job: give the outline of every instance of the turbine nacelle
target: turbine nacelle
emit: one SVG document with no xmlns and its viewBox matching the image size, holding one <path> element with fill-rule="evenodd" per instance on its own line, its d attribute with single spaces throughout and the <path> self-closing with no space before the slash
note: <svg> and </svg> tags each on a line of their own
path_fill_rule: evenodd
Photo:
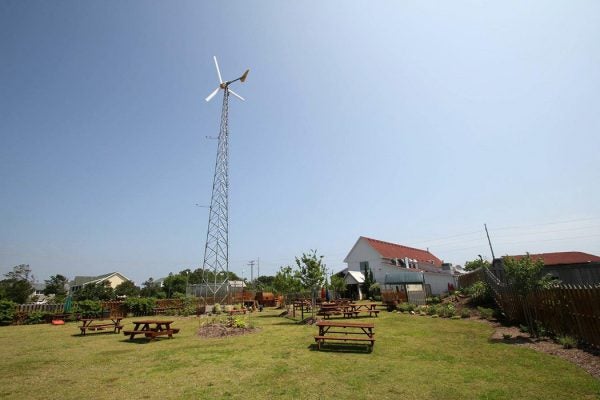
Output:
<svg viewBox="0 0 600 400">
<path fill-rule="evenodd" d="M 243 74 L 243 75 L 236 79 L 229 81 L 223 82 L 222 78 L 216 57 L 217 56 L 213 56 L 219 81 L 219 86 L 210 94 L 204 99 L 208 102 L 217 94 L 220 89 L 226 90 L 230 93 L 237 97 L 244 102 L 245 99 L 238 94 L 229 88 L 230 84 L 239 80 L 241 83 L 245 82 L 249 72 L 248 68 Z"/>
</svg>

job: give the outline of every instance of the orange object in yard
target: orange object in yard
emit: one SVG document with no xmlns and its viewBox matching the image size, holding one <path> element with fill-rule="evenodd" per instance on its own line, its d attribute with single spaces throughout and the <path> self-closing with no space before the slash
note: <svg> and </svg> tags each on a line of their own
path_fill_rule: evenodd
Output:
<svg viewBox="0 0 600 400">
<path fill-rule="evenodd" d="M 52 325 L 63 325 L 66 323 L 62 320 L 53 320 L 51 321 Z"/>
</svg>

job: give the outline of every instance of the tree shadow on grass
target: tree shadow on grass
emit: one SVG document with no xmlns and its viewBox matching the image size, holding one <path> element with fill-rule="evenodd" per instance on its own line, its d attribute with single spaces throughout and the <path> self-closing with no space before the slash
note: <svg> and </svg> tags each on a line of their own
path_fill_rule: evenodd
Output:
<svg viewBox="0 0 600 400">
<path fill-rule="evenodd" d="M 319 350 L 316 344 L 312 344 L 307 347 L 312 351 L 328 352 L 337 353 L 346 353 L 369 354 L 372 352 L 372 347 L 368 345 L 361 345 L 359 344 L 355 345 L 339 343 L 322 343 Z"/>
</svg>

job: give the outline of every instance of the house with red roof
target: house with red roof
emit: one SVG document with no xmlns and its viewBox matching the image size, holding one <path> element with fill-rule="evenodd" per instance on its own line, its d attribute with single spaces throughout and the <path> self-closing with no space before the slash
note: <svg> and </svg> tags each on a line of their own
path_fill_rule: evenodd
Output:
<svg viewBox="0 0 600 400">
<path fill-rule="evenodd" d="M 361 236 L 356 242 L 344 260 L 348 267 L 347 271 L 353 273 L 352 278 L 356 280 L 357 273 L 364 275 L 368 269 L 373 273 L 373 279 L 383 287 L 387 284 L 403 281 L 407 283 L 420 283 L 427 285 L 433 295 L 438 295 L 448 290 L 448 284 L 456 286 L 455 278 L 451 272 L 442 268 L 442 261 L 429 251 Z M 349 280 L 347 283 L 352 284 Z"/>
<path fill-rule="evenodd" d="M 544 264 L 542 275 L 550 274 L 564 284 L 583 285 L 589 285 L 600 284 L 600 257 L 595 255 L 582 252 L 572 251 L 566 252 L 558 252 L 534 254 L 530 254 L 530 257 L 535 260 L 541 260 Z M 491 270 L 501 280 L 504 276 L 503 258 L 494 259 Z M 504 256 L 518 259 L 526 256 L 524 255 L 514 255 L 512 256 Z"/>
</svg>

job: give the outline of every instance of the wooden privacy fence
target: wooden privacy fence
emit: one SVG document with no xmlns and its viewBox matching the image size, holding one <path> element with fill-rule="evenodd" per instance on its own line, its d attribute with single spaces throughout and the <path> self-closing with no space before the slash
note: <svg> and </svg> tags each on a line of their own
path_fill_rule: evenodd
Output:
<svg viewBox="0 0 600 400">
<path fill-rule="evenodd" d="M 485 278 L 484 272 L 482 268 L 479 268 L 475 270 L 461 275 L 457 277 L 457 283 L 459 288 L 465 288 L 474 284 L 479 281 L 483 281 Z"/>
<path fill-rule="evenodd" d="M 63 312 L 64 308 L 64 303 L 58 304 L 38 304 L 32 303 L 34 304 L 17 304 L 15 311 L 19 313 L 29 314 L 35 312 L 54 313 L 58 313 Z"/>
<path fill-rule="evenodd" d="M 589 345 L 600 349 L 600 286 L 574 285 L 559 285 L 554 287 L 536 289 L 526 295 L 522 295 L 514 291 L 511 286 L 501 281 L 488 269 L 479 269 L 470 274 L 464 281 L 467 287 L 476 281 L 470 282 L 478 276 L 488 284 L 492 291 L 495 302 L 509 320 L 526 324 L 530 327 L 534 327 L 540 324 L 546 329 L 558 335 L 569 335 L 577 338 Z M 466 274 L 459 278 L 460 284 L 463 288 L 461 280 Z"/>
</svg>

